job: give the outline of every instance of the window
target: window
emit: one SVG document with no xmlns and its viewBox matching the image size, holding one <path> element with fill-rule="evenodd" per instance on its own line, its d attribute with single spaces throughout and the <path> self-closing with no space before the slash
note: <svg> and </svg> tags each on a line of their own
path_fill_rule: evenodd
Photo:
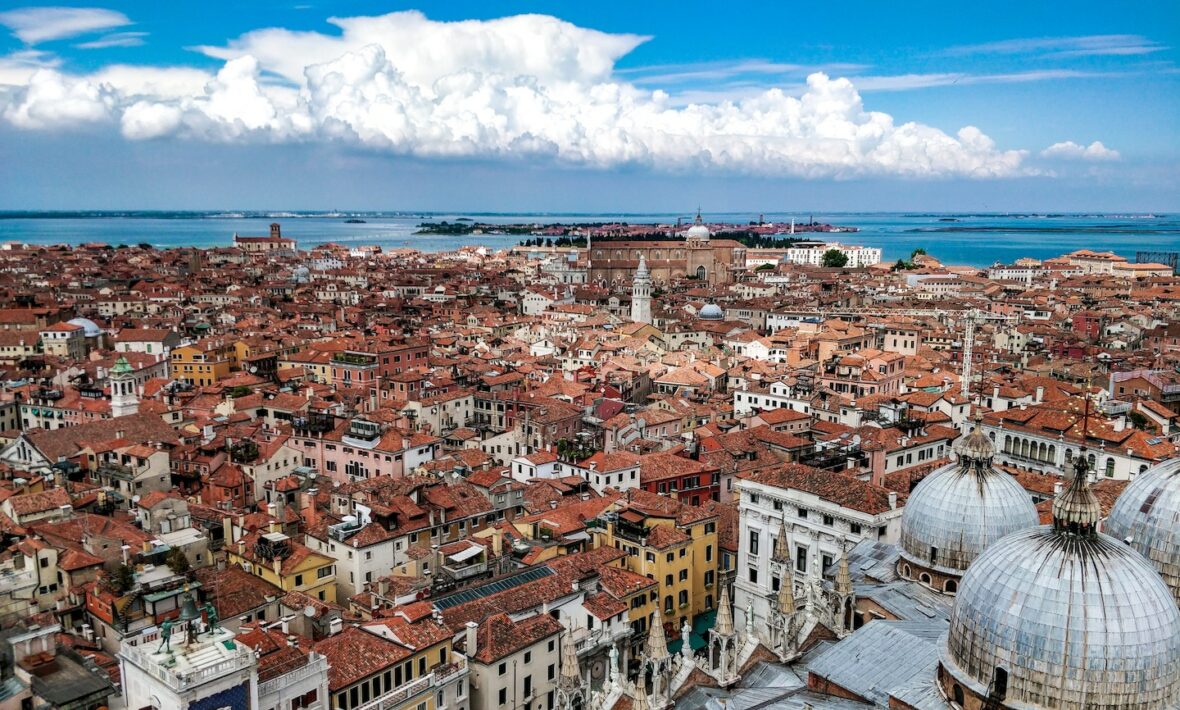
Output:
<svg viewBox="0 0 1180 710">
<path fill-rule="evenodd" d="M 706 562 L 711 562 L 713 558 L 713 550 L 712 545 L 707 545 L 705 549 L 705 558 Z"/>
<path fill-rule="evenodd" d="M 749 554 L 756 557 L 759 553 L 759 532 L 756 530 L 750 530 L 749 534 L 748 547 Z"/>
<path fill-rule="evenodd" d="M 528 698 L 532 696 L 532 690 L 533 692 L 532 684 L 531 675 L 527 675 L 529 676 L 525 676 L 523 684 L 523 694 L 524 698 Z"/>
<path fill-rule="evenodd" d="M 796 570 L 802 572 L 807 572 L 807 558 L 808 552 L 806 547 L 797 547 L 796 564 Z"/>
<path fill-rule="evenodd" d="M 295 577 L 295 585 L 298 586 L 302 586 L 303 582 L 303 578 L 302 574 L 297 574 Z"/>
<path fill-rule="evenodd" d="M 507 688 L 500 688 L 498 695 L 498 704 L 503 706 L 506 702 L 507 698 Z"/>
<path fill-rule="evenodd" d="M 688 569 L 682 569 L 679 573 L 679 581 L 686 581 L 688 578 Z"/>
<path fill-rule="evenodd" d="M 673 575 L 671 574 L 667 574 L 665 578 L 665 586 L 671 586 L 673 583 Z"/>
<path fill-rule="evenodd" d="M 860 534 L 862 529 L 861 525 L 858 523 L 850 523 L 849 528 L 850 526 L 850 532 L 854 534 Z"/>
<path fill-rule="evenodd" d="M 833 516 L 829 515 L 823 515 L 823 525 L 830 527 L 834 526 L 834 521 Z"/>
<path fill-rule="evenodd" d="M 748 578 L 751 583 L 757 584 L 758 580 L 758 573 L 757 568 L 753 567 L 748 568 Z"/>
<path fill-rule="evenodd" d="M 807 519 L 808 511 L 804 508 L 797 508 L 798 517 L 801 519 Z"/>
<path fill-rule="evenodd" d="M 531 655 L 531 651 L 526 651 L 524 655 L 524 663 L 527 664 L 531 663 L 532 656 Z"/>
<path fill-rule="evenodd" d="M 500 663 L 498 669 L 498 676 L 502 676 L 506 674 L 506 663 Z"/>
<path fill-rule="evenodd" d="M 553 680 L 555 677 L 556 668 L 555 664 L 550 664 L 547 669 L 547 680 Z"/>
</svg>

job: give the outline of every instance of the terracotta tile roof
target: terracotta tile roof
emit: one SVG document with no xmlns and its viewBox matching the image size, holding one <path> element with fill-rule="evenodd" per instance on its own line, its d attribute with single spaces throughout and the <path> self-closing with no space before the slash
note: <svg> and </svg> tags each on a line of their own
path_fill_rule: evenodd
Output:
<svg viewBox="0 0 1180 710">
<path fill-rule="evenodd" d="M 888 489 L 865 482 L 848 475 L 791 463 L 778 468 L 761 470 L 744 476 L 747 480 L 778 488 L 801 490 L 843 507 L 873 515 L 884 513 L 890 510 Z M 905 496 L 899 495 L 899 508 Z"/>
<path fill-rule="evenodd" d="M 497 614 L 486 619 L 477 630 L 477 649 L 473 655 L 470 649 L 465 649 L 469 656 L 480 663 L 489 664 L 562 632 L 564 628 L 561 623 L 548 614 L 537 615 L 515 623 L 507 614 Z"/>
<path fill-rule="evenodd" d="M 339 633 L 317 642 L 314 647 L 315 651 L 325 656 L 329 664 L 329 689 L 333 693 L 393 667 L 412 655 L 410 650 L 378 635 L 355 627 L 347 627 Z"/>
</svg>

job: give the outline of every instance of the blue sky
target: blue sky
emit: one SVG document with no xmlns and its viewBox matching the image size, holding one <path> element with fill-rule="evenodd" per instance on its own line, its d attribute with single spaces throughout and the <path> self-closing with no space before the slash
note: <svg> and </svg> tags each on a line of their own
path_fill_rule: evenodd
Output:
<svg viewBox="0 0 1180 710">
<path fill-rule="evenodd" d="M 975 3 L 842 3 L 839 8 L 803 3 L 276 3 L 130 3 L 81 6 L 0 5 L 0 208 L 291 208 L 573 210 L 667 210 L 700 203 L 723 210 L 1180 210 L 1180 4 L 1166 3 Z"/>
</svg>

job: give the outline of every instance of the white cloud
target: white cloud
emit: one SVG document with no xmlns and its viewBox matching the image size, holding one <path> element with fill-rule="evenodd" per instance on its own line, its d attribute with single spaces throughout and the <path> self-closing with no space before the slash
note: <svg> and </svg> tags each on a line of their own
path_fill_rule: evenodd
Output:
<svg viewBox="0 0 1180 710">
<path fill-rule="evenodd" d="M 131 24 L 129 18 L 122 13 L 112 10 L 100 8 L 40 7 L 26 7 L 0 13 L 0 24 L 10 29 L 15 36 L 28 45 L 32 45 L 47 41 L 66 38 L 97 31 Z"/>
<path fill-rule="evenodd" d="M 1057 142 L 1042 151 L 1040 156 L 1048 158 L 1096 161 L 1114 161 L 1120 158 L 1119 151 L 1107 148 L 1101 141 L 1094 141 L 1088 147 L 1071 141 Z"/>
<path fill-rule="evenodd" d="M 959 56 L 983 54 L 1036 54 L 1051 58 L 1067 58 L 1093 56 L 1133 56 L 1154 53 L 1168 48 L 1141 35 L 1118 34 L 1063 37 L 1025 38 L 1011 39 L 979 44 L 954 47 L 944 50 L 944 54 Z"/>
<path fill-rule="evenodd" d="M 143 32 L 118 32 L 105 35 L 95 40 L 80 43 L 73 46 L 82 49 L 99 49 L 117 47 L 129 47 L 140 46 L 144 44 L 144 38 L 149 33 Z"/>
<path fill-rule="evenodd" d="M 89 75 L 71 75 L 46 67 L 0 94 L 2 116 L 19 127 L 35 130 L 114 120 L 128 139 L 182 138 L 218 142 L 253 141 L 282 142 L 335 141 L 401 155 L 546 160 L 602 168 L 629 165 L 661 170 L 828 177 L 873 175 L 998 177 L 1027 173 L 1024 151 L 1002 150 L 977 128 L 969 126 L 952 135 L 918 122 L 896 124 L 890 115 L 866 109 L 854 82 L 819 72 L 808 75 L 805 86 L 750 86 L 740 98 L 681 103 L 666 93 L 619 79 L 614 64 L 646 38 L 591 31 L 551 17 L 527 15 L 488 21 L 434 22 L 414 11 L 369 18 L 333 18 L 340 35 L 272 29 L 253 31 L 220 48 L 204 47 L 200 51 L 227 62 L 216 75 L 196 69 L 114 65 Z M 746 74 L 783 69 L 748 65 Z"/>
</svg>

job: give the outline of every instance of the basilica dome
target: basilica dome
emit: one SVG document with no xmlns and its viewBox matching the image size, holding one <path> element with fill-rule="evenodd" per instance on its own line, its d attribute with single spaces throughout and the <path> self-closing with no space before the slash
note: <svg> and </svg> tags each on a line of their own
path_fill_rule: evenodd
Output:
<svg viewBox="0 0 1180 710">
<path fill-rule="evenodd" d="M 699 318 L 706 320 L 722 320 L 724 316 L 722 309 L 716 304 L 711 303 L 702 307 L 699 313 Z"/>
<path fill-rule="evenodd" d="M 904 508 L 900 535 L 902 576 L 935 584 L 946 591 L 953 591 L 958 578 L 987 547 L 1008 534 L 1038 525 L 1039 518 L 1031 497 L 1015 479 L 991 466 L 995 448 L 977 424 L 974 430 L 954 444 L 958 460 L 939 469 L 922 480 L 911 494 Z"/>
<path fill-rule="evenodd" d="M 1138 551 L 1154 565 L 1170 588 L 1176 601 L 1180 604 L 1180 459 L 1170 459 L 1141 474 L 1127 486 L 1114 505 L 1105 523 L 1105 530 L 1111 537 L 1125 542 Z"/>
<path fill-rule="evenodd" d="M 86 318 L 78 317 L 68 321 L 69 324 L 81 327 L 84 331 L 84 336 L 88 338 L 103 335 L 103 330 L 93 321 Z"/>
<path fill-rule="evenodd" d="M 939 681 L 947 697 L 963 706 L 965 696 L 996 707 L 1077 709 L 1096 708 L 1135 710 L 1174 708 L 1180 700 L 1180 614 L 1170 592 L 1150 563 L 1131 547 L 1097 531 L 1100 509 L 1086 479 L 1084 455 L 1080 467 L 1053 505 L 1053 525 L 1019 530 L 993 544 L 978 557 L 963 577 L 940 653 Z"/>
<path fill-rule="evenodd" d="M 685 234 L 688 240 L 699 241 L 707 241 L 711 238 L 711 233 L 707 226 L 703 224 L 702 218 L 699 209 L 692 225 Z"/>
</svg>

